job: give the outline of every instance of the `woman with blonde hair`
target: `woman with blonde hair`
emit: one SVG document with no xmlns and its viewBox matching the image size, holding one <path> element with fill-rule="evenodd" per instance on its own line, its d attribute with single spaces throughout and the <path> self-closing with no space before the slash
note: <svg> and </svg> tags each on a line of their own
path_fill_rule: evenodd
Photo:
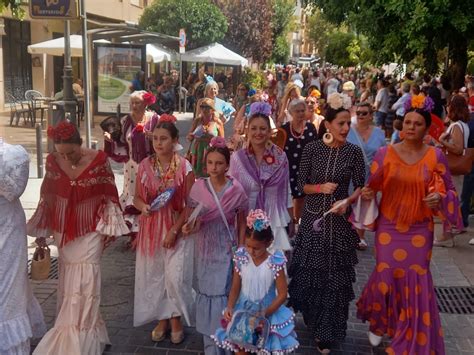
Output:
<svg viewBox="0 0 474 355">
<path fill-rule="evenodd" d="M 277 122 L 277 126 L 280 126 L 289 121 L 291 121 L 291 116 L 288 110 L 288 107 L 291 100 L 295 99 L 299 99 L 301 96 L 301 91 L 299 86 L 292 82 L 287 84 L 281 103 L 280 101 L 280 107 Z"/>
</svg>

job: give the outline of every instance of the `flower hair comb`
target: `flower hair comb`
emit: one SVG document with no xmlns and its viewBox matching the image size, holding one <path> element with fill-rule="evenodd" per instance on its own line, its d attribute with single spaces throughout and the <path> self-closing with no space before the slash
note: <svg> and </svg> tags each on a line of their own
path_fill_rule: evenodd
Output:
<svg viewBox="0 0 474 355">
<path fill-rule="evenodd" d="M 351 99 L 348 95 L 341 93 L 333 93 L 328 97 L 327 102 L 328 104 L 331 109 L 336 110 L 344 109 L 347 110 L 351 108 L 352 104 Z"/>
<path fill-rule="evenodd" d="M 213 137 L 210 142 L 210 147 L 215 148 L 224 148 L 228 147 L 226 145 L 225 139 L 223 137 L 217 136 L 218 137 Z"/>
<path fill-rule="evenodd" d="M 76 131 L 76 127 L 72 123 L 67 120 L 63 120 L 58 124 L 54 127 L 50 126 L 49 128 L 48 126 L 47 134 L 48 138 L 55 140 L 67 140 L 71 138 L 75 133 Z"/>
<path fill-rule="evenodd" d="M 257 115 L 255 114 L 260 114 L 268 117 L 271 116 L 272 110 L 272 109 L 271 105 L 265 102 L 256 102 L 251 104 L 250 109 L 250 116 Z"/>
<path fill-rule="evenodd" d="M 257 210 L 251 210 L 248 215 L 246 220 L 247 222 L 247 227 L 254 230 L 259 231 L 259 232 L 270 227 L 270 222 L 268 217 L 264 211 L 260 209 L 255 209 Z"/>
<path fill-rule="evenodd" d="M 172 124 L 176 123 L 177 119 L 174 115 L 168 114 L 164 114 L 160 116 L 159 121 L 160 123 L 165 122 L 174 123 Z"/>
<path fill-rule="evenodd" d="M 156 102 L 156 98 L 152 93 L 148 92 L 147 92 L 142 95 L 142 97 L 143 101 L 147 107 L 148 106 L 152 105 Z"/>
<path fill-rule="evenodd" d="M 434 107 L 434 102 L 429 96 L 425 96 L 421 94 L 417 95 L 410 95 L 408 100 L 405 101 L 404 107 L 406 112 L 412 109 L 417 109 L 428 112 L 431 112 Z"/>
</svg>

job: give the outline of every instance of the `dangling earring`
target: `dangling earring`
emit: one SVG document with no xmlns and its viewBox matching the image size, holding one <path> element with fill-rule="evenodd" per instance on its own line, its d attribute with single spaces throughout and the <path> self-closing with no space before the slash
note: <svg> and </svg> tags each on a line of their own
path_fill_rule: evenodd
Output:
<svg viewBox="0 0 474 355">
<path fill-rule="evenodd" d="M 330 144 L 334 141 L 334 136 L 330 133 L 328 132 L 323 135 L 323 141 L 324 143 L 329 145 Z"/>
</svg>

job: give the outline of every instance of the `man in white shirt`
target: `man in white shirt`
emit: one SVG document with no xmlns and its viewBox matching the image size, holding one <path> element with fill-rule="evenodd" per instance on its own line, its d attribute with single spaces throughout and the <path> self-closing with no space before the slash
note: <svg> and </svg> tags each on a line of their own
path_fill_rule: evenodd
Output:
<svg viewBox="0 0 474 355">
<path fill-rule="evenodd" d="M 297 80 L 301 80 L 299 81 L 304 82 L 304 79 L 300 72 L 300 68 L 297 68 L 296 67 L 295 72 L 291 77 L 291 81 L 295 82 Z"/>
<path fill-rule="evenodd" d="M 375 116 L 375 125 L 383 129 L 385 128 L 385 121 L 389 108 L 389 95 L 387 87 L 387 82 L 383 79 L 379 79 L 377 82 L 377 89 L 378 89 L 374 104 Z"/>
<path fill-rule="evenodd" d="M 327 93 L 327 97 L 328 97 L 333 93 L 337 93 L 338 91 L 339 84 L 340 84 L 338 80 L 335 78 L 333 73 L 329 72 L 328 75 L 328 79 L 326 83 Z"/>
</svg>

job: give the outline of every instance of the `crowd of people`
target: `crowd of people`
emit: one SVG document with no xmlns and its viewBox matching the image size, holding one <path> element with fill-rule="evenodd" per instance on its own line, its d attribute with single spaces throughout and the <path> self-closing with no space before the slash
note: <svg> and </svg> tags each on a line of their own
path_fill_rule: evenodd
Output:
<svg viewBox="0 0 474 355">
<path fill-rule="evenodd" d="M 26 186 L 28 160 L 23 149 L 1 142 L 0 207 L 13 216 L 0 216 L 0 226 L 15 221 L 15 227 L 7 230 L 6 249 L 13 251 L 0 261 L 1 286 L 9 312 L 0 314 L 0 325 L 13 335 L 0 340 L 0 350 L 10 354 L 29 354 L 29 338 L 45 331 L 41 313 L 26 280 L 26 252 L 15 244 L 28 233 L 44 248 L 51 236 L 59 248 L 58 312 L 54 327 L 45 334 L 33 354 L 100 354 L 109 340 L 100 312 L 100 258 L 105 248 L 118 236 L 129 236 L 131 249 L 136 251 L 134 306 L 134 327 L 157 321 L 150 338 L 159 343 L 169 336 L 173 345 L 184 341 L 183 325 L 194 326 L 203 337 L 205 354 L 264 352 L 272 355 L 292 352 L 299 346 L 293 312 L 300 312 L 321 353 L 326 354 L 346 336 L 350 302 L 357 297 L 357 317 L 369 323 L 368 340 L 372 346 L 379 346 L 384 335 L 391 337 L 388 354 L 445 354 L 443 335 L 430 268 L 433 244 L 452 246 L 456 237 L 468 225 L 474 173 L 452 174 L 449 160 L 473 146 L 474 80 L 466 78 L 466 89 L 451 93 L 442 83 L 425 75 L 420 83 L 408 73 L 402 81 L 388 76 L 313 69 L 284 68 L 266 72 L 267 86 L 257 91 L 241 83 L 231 101 L 221 93 L 221 84 L 202 73 L 202 97 L 196 97 L 191 129 L 183 134 L 189 142 L 189 150 L 184 153 L 172 108 L 160 110 L 161 100 L 150 84 L 145 90 L 135 90 L 130 97 L 131 113 L 122 118 L 120 133 L 104 132 L 106 153 L 84 148 L 77 127 L 66 120 L 47 130 L 56 150 L 48 156 L 39 205 L 26 227 L 19 197 Z M 354 293 L 358 250 L 364 250 L 374 243 L 376 265 L 360 296 Z M 119 197 L 108 158 L 124 163 L 124 190 Z M 172 92 L 172 78 L 164 78 L 161 93 Z M 444 233 L 434 238 L 434 222 L 441 219 Z M 373 242 L 368 242 L 365 231 L 376 231 Z"/>
</svg>

